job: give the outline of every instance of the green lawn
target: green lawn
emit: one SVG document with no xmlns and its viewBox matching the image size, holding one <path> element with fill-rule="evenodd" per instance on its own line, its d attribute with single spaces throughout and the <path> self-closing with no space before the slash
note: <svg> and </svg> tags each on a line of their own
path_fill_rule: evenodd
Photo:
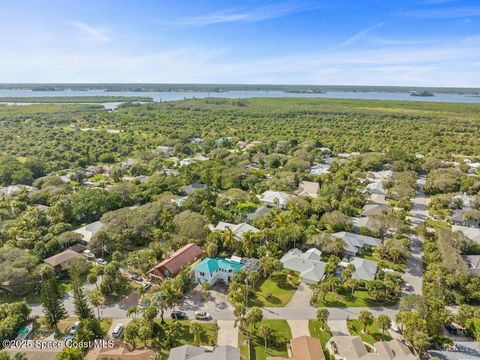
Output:
<svg viewBox="0 0 480 360">
<path fill-rule="evenodd" d="M 286 320 L 264 320 L 259 323 L 252 333 L 250 344 L 250 360 L 265 360 L 267 356 L 270 357 L 288 357 L 287 346 L 288 341 L 292 338 L 291 331 Z M 263 337 L 259 333 L 260 326 L 266 326 L 275 331 L 282 332 L 288 340 L 286 343 L 279 346 L 267 341 L 267 351 L 265 354 L 265 342 Z M 248 344 L 246 336 L 240 332 L 239 337 L 239 344 L 241 352 L 241 356 L 243 360 L 248 360 Z"/>
<path fill-rule="evenodd" d="M 266 307 L 283 307 L 289 302 L 295 292 L 299 282 L 298 274 L 284 269 L 283 271 L 274 273 L 264 280 L 256 292 L 254 298 L 250 299 L 249 306 Z M 266 296 L 271 293 L 271 297 Z"/>
<path fill-rule="evenodd" d="M 320 340 L 324 354 L 326 359 L 329 359 L 329 353 L 327 349 L 326 350 L 326 345 L 328 341 L 332 336 L 332 334 L 328 328 L 328 324 L 326 329 L 325 330 L 321 330 L 320 323 L 318 320 L 309 320 L 309 331 L 311 336 Z"/>
<path fill-rule="evenodd" d="M 373 344 L 381 340 L 388 341 L 392 339 L 387 330 L 385 333 L 385 335 L 383 335 L 375 320 L 371 326 L 367 327 L 367 332 L 363 334 L 363 325 L 357 320 L 350 320 L 346 323 L 351 335 L 356 335 L 361 337 L 363 341 L 368 343 Z"/>
<path fill-rule="evenodd" d="M 166 335 L 165 337 L 164 325 L 162 325 L 160 319 L 155 319 L 156 324 L 157 334 L 152 340 L 147 342 L 147 345 L 159 350 L 160 359 L 168 359 L 169 349 L 175 347 L 188 344 L 193 344 L 194 338 L 193 334 L 190 331 L 190 324 L 193 320 L 178 320 L 179 327 L 173 339 L 172 345 L 168 346 L 165 341 Z M 212 346 L 216 345 L 218 334 L 218 330 L 216 322 L 199 322 L 202 327 L 202 333 L 200 337 L 200 345 L 205 345 Z M 138 337 L 135 341 L 135 347 L 143 347 L 143 343 Z M 166 320 L 166 323 L 171 323 L 173 320 Z M 136 319 L 135 321 L 140 321 L 140 319 Z"/>
<path fill-rule="evenodd" d="M 398 299 L 386 302 L 377 302 L 370 298 L 368 291 L 362 290 L 356 290 L 352 296 L 351 292 L 341 288 L 339 288 L 337 293 L 332 292 L 328 292 L 325 296 L 324 301 L 317 301 L 317 307 L 360 307 L 383 306 L 392 306 L 397 303 Z"/>
</svg>

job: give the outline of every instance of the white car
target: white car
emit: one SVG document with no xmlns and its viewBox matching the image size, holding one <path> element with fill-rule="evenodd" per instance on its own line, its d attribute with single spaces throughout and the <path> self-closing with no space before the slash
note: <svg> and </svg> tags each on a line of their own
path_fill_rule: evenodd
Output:
<svg viewBox="0 0 480 360">
<path fill-rule="evenodd" d="M 123 324 L 116 324 L 114 328 L 112 333 L 112 337 L 116 338 L 120 338 L 123 332 L 124 326 L 123 328 Z"/>
<path fill-rule="evenodd" d="M 91 259 L 95 258 L 94 254 L 89 250 L 87 249 L 83 251 L 83 255 L 89 259 Z"/>
<path fill-rule="evenodd" d="M 195 319 L 198 320 L 208 320 L 212 319 L 212 316 L 207 312 L 202 311 L 198 311 L 196 312 L 195 313 Z"/>
<path fill-rule="evenodd" d="M 96 260 L 98 264 L 103 265 L 107 265 L 107 261 L 102 258 L 97 258 L 97 260 Z"/>
<path fill-rule="evenodd" d="M 144 282 L 142 285 L 144 290 L 146 291 L 147 290 L 152 286 L 152 283 L 150 282 Z"/>
</svg>

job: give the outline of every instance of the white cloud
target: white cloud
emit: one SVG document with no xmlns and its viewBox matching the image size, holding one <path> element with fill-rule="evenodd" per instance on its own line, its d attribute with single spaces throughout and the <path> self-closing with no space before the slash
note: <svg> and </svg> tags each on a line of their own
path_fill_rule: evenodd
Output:
<svg viewBox="0 0 480 360">
<path fill-rule="evenodd" d="M 336 49 L 337 49 L 345 47 L 365 38 L 369 34 L 374 30 L 384 26 L 384 25 L 383 21 L 382 23 L 378 23 L 362 30 L 353 35 L 346 40 L 338 44 L 329 50 Z"/>
<path fill-rule="evenodd" d="M 112 38 L 110 37 L 102 30 L 100 28 L 94 27 L 83 22 L 75 21 L 71 21 L 67 23 L 78 29 L 81 33 L 89 39 L 97 43 L 107 43 L 112 41 Z"/>
<path fill-rule="evenodd" d="M 400 15 L 411 17 L 419 18 L 432 19 L 450 19 L 470 17 L 475 17 L 480 16 L 480 7 L 456 7 L 454 8 L 442 8 L 436 9 L 418 10 L 414 10 L 400 13 Z"/>
<path fill-rule="evenodd" d="M 194 17 L 190 17 L 180 18 L 168 23 L 169 25 L 180 26 L 205 26 L 214 24 L 238 22 L 256 22 L 263 21 L 301 12 L 315 10 L 321 8 L 317 5 L 313 5 L 310 3 L 282 3 L 273 5 L 265 6 L 249 9 L 230 9 Z"/>
</svg>

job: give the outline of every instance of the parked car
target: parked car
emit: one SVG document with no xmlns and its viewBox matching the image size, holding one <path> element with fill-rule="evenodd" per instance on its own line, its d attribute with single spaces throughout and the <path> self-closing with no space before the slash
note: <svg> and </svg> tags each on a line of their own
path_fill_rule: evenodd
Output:
<svg viewBox="0 0 480 360">
<path fill-rule="evenodd" d="M 94 254 L 89 250 L 87 249 L 83 251 L 83 255 L 89 259 L 93 259 L 95 258 Z"/>
<path fill-rule="evenodd" d="M 392 321 L 391 324 L 390 329 L 395 332 L 400 333 L 400 329 L 396 323 Z"/>
<path fill-rule="evenodd" d="M 212 318 L 210 314 L 207 312 L 202 311 L 198 311 L 196 312 L 195 313 L 195 319 L 198 320 L 210 320 Z"/>
<path fill-rule="evenodd" d="M 65 341 L 72 341 L 73 339 L 73 335 L 68 335 L 65 339 Z"/>
<path fill-rule="evenodd" d="M 144 282 L 142 286 L 143 286 L 143 288 L 145 291 L 149 289 L 152 285 L 151 282 Z"/>
<path fill-rule="evenodd" d="M 172 319 L 183 320 L 189 319 L 188 318 L 187 314 L 183 311 L 175 310 L 177 311 L 172 311 L 171 316 Z"/>
<path fill-rule="evenodd" d="M 70 331 L 70 335 L 72 335 L 73 336 L 77 331 L 80 324 L 80 321 L 77 321 L 71 326 Z"/>
<path fill-rule="evenodd" d="M 120 338 L 123 332 L 124 327 L 123 326 L 122 324 L 116 324 L 112 333 L 112 336 L 115 338 Z"/>
<path fill-rule="evenodd" d="M 413 291 L 413 287 L 408 283 L 405 283 L 404 286 L 404 290 L 407 291 Z"/>
<path fill-rule="evenodd" d="M 130 279 L 135 281 L 139 281 L 139 282 L 143 280 L 143 279 L 140 275 L 136 274 L 131 274 L 130 277 Z"/>
<path fill-rule="evenodd" d="M 96 260 L 98 264 L 103 265 L 107 265 L 107 261 L 102 258 L 97 258 L 97 260 Z"/>
<path fill-rule="evenodd" d="M 444 326 L 446 327 L 444 328 L 448 331 L 447 332 L 453 335 L 458 335 L 458 330 L 455 326 L 448 324 Z"/>
</svg>

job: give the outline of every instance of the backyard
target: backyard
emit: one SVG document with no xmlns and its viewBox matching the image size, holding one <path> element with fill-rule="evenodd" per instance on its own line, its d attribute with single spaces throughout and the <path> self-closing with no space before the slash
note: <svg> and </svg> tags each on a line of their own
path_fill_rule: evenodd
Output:
<svg viewBox="0 0 480 360">
<path fill-rule="evenodd" d="M 287 344 L 291 339 L 292 337 L 290 328 L 286 320 L 263 320 L 252 330 L 250 345 L 250 357 L 249 359 L 248 339 L 245 334 L 239 333 L 239 342 L 242 359 L 260 360 L 264 360 L 268 357 L 288 357 Z M 270 328 L 270 335 L 267 339 L 267 347 L 265 352 L 265 337 L 261 335 L 261 330 L 262 326 Z M 275 343 L 274 338 L 282 338 L 281 342 Z"/>
</svg>

